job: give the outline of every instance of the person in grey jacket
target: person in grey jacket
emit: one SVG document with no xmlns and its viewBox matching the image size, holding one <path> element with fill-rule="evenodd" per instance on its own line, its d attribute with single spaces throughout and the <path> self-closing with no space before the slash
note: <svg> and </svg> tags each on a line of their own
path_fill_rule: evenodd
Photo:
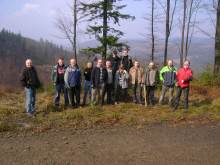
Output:
<svg viewBox="0 0 220 165">
<path fill-rule="evenodd" d="M 62 92 L 64 93 L 64 97 L 65 107 L 67 107 L 69 103 L 68 99 L 67 88 L 65 87 L 64 76 L 67 66 L 64 64 L 64 60 L 63 58 L 59 58 L 57 62 L 57 65 L 53 66 L 52 71 L 51 78 L 54 85 L 55 85 L 56 91 L 55 99 L 54 100 L 55 106 L 59 107 L 60 103 L 60 96 Z"/>
<path fill-rule="evenodd" d="M 147 105 L 155 105 L 155 97 L 154 95 L 156 87 L 159 83 L 160 79 L 159 81 L 159 72 L 156 67 L 154 63 L 155 62 L 150 62 L 147 69 L 146 70 L 145 76 L 145 80 L 146 96 L 145 96 L 147 101 Z"/>
<path fill-rule="evenodd" d="M 126 100 L 127 96 L 128 83 L 129 79 L 129 75 L 127 71 L 125 69 L 123 64 L 122 63 L 119 67 L 119 69 L 116 73 L 115 78 L 115 83 L 114 81 L 115 87 L 115 104 L 118 104 L 120 100 L 121 101 L 122 101 Z"/>
</svg>

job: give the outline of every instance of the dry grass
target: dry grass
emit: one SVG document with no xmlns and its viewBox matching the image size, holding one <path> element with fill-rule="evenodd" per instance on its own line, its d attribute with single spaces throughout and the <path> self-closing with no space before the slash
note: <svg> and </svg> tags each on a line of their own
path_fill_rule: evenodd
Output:
<svg viewBox="0 0 220 165">
<path fill-rule="evenodd" d="M 181 109 L 175 112 L 171 112 L 169 107 L 166 105 L 163 106 L 147 107 L 130 103 L 123 103 L 118 105 L 108 106 L 89 106 L 72 110 L 70 109 L 65 110 L 61 107 L 61 112 L 56 112 L 53 103 L 53 93 L 51 89 L 38 93 L 37 98 L 37 116 L 33 118 L 26 116 L 24 108 L 24 96 L 23 92 L 11 93 L 13 92 L 2 92 L 0 96 L 0 131 L 23 131 L 30 130 L 34 132 L 42 132 L 52 128 L 65 128 L 69 127 L 79 129 L 84 129 L 96 127 L 111 127 L 117 125 L 135 125 L 139 126 L 147 124 L 158 123 L 162 123 L 164 122 L 172 124 L 191 123 L 200 122 L 198 123 L 215 122 L 220 122 L 220 103 L 219 105 L 220 98 L 216 89 L 194 88 L 193 86 L 190 101 L 190 110 L 186 115 Z"/>
</svg>

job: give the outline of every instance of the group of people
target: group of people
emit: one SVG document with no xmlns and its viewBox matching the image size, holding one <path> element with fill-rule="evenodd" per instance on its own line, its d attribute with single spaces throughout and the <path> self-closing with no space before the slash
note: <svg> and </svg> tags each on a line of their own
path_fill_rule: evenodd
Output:
<svg viewBox="0 0 220 165">
<path fill-rule="evenodd" d="M 164 99 L 167 91 L 169 91 L 169 103 L 173 111 L 174 111 L 178 108 L 182 91 L 184 95 L 184 110 L 188 112 L 188 101 L 190 81 L 192 81 L 192 72 L 190 68 L 190 61 L 186 60 L 183 67 L 177 70 L 172 60 L 168 60 L 167 65 L 160 70 L 158 70 L 154 62 L 150 62 L 146 68 L 141 67 L 140 63 L 136 60 L 132 61 L 131 57 L 128 54 L 128 49 L 124 49 L 120 58 L 117 51 L 113 51 L 111 56 L 107 60 L 99 59 L 92 62 L 88 62 L 83 72 L 81 70 L 77 63 L 76 59 L 71 58 L 68 66 L 64 65 L 64 58 L 59 58 L 56 65 L 52 69 L 52 81 L 55 85 L 56 93 L 54 103 L 56 107 L 60 107 L 60 99 L 61 93 L 64 93 L 64 101 L 65 107 L 69 107 L 76 108 L 80 106 L 84 106 L 89 103 L 94 105 L 99 104 L 116 104 L 128 101 L 128 89 L 131 88 L 132 92 L 133 102 L 137 104 L 156 105 L 155 94 L 155 90 L 162 81 L 162 89 L 158 104 L 163 104 Z M 35 105 L 36 89 L 40 87 L 40 82 L 36 70 L 32 65 L 31 59 L 26 59 L 26 66 L 22 74 L 21 80 L 26 92 L 26 111 L 29 115 L 33 115 L 35 112 Z M 81 104 L 80 97 L 82 84 L 82 80 L 84 80 L 83 85 L 83 99 Z M 176 95 L 174 98 L 174 89 L 176 87 Z"/>
</svg>

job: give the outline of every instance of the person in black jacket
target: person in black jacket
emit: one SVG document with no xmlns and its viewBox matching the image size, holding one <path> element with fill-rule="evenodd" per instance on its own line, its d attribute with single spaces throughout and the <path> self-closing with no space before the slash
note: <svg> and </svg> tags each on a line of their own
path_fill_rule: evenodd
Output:
<svg viewBox="0 0 220 165">
<path fill-rule="evenodd" d="M 123 54 L 121 58 L 121 65 L 122 63 L 124 67 L 127 72 L 129 72 L 130 69 L 133 65 L 132 59 L 131 58 L 128 54 L 129 49 L 127 48 L 123 50 Z"/>
<path fill-rule="evenodd" d="M 34 115 L 35 111 L 36 92 L 36 89 L 40 87 L 40 82 L 37 73 L 36 69 L 32 66 L 32 61 L 31 59 L 27 59 L 25 63 L 26 66 L 25 67 L 22 73 L 21 81 L 22 85 L 25 89 L 26 97 L 26 113 L 31 116 Z"/>
<path fill-rule="evenodd" d="M 93 68 L 91 77 L 92 83 L 92 102 L 93 104 L 100 103 L 103 105 L 104 103 L 104 94 L 106 83 L 107 82 L 108 74 L 106 68 L 103 67 L 103 63 L 102 59 L 99 59 L 97 62 L 97 63 L 96 67 Z M 98 97 L 98 102 L 97 99 L 97 95 Z"/>
<path fill-rule="evenodd" d="M 84 71 L 84 79 L 85 77 L 84 84 L 84 94 L 83 101 L 82 105 L 84 106 L 86 103 L 87 96 L 89 93 L 89 97 L 91 101 L 91 91 L 92 87 L 91 89 L 92 85 L 91 79 L 92 67 L 92 62 L 88 62 L 87 65 L 87 66 Z"/>
</svg>

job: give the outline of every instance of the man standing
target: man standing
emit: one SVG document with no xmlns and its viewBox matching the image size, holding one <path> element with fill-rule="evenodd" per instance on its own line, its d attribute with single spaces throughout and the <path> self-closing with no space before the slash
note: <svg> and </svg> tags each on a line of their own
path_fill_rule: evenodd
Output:
<svg viewBox="0 0 220 165">
<path fill-rule="evenodd" d="M 159 83 L 159 72 L 156 67 L 154 62 L 150 62 L 148 68 L 146 69 L 145 78 L 145 82 L 146 94 L 145 98 L 146 96 L 147 105 L 155 105 L 155 99 L 154 95 L 155 91 L 156 88 Z"/>
<path fill-rule="evenodd" d="M 71 105 L 73 108 L 77 108 L 80 104 L 80 97 L 81 79 L 81 72 L 77 64 L 75 59 L 70 59 L 70 64 L 67 68 L 64 77 L 65 84 L 68 89 L 68 93 L 69 101 Z"/>
<path fill-rule="evenodd" d="M 99 59 L 97 62 L 97 63 L 96 67 L 93 68 L 91 77 L 92 83 L 92 102 L 93 104 L 100 103 L 103 105 L 104 103 L 104 92 L 107 80 L 108 79 L 108 75 L 107 70 L 103 67 L 103 63 L 102 59 Z M 98 102 L 97 99 L 97 95 L 98 97 Z"/>
<path fill-rule="evenodd" d="M 112 80 L 114 80 L 113 75 L 113 71 L 111 66 L 111 62 L 110 61 L 106 61 L 106 68 L 108 76 L 107 78 L 105 92 L 107 95 L 107 104 L 112 104 L 113 102 L 112 97 L 112 93 L 114 90 L 114 84 L 113 86 L 114 81 Z"/>
<path fill-rule="evenodd" d="M 115 77 L 115 74 L 119 68 L 120 64 L 120 60 L 122 60 L 118 57 L 118 53 L 115 49 L 112 53 L 112 55 L 109 59 L 109 60 L 111 63 L 113 74 Z"/>
<path fill-rule="evenodd" d="M 130 70 L 129 72 L 131 84 L 132 84 L 133 96 L 133 102 L 139 104 L 143 103 L 141 101 L 141 87 L 144 83 L 144 75 L 143 68 L 141 68 L 139 63 L 140 62 L 136 61 L 135 60 L 134 65 Z"/>
<path fill-rule="evenodd" d="M 26 99 L 26 113 L 31 116 L 34 115 L 35 111 L 36 92 L 36 89 L 40 87 L 40 82 L 37 73 L 36 69 L 32 66 L 32 61 L 31 59 L 27 59 L 25 63 L 26 66 L 25 67 L 22 74 L 21 81 L 23 87 L 25 87 Z"/>
<path fill-rule="evenodd" d="M 176 74 L 177 70 L 175 66 L 174 67 L 173 62 L 172 60 L 168 60 L 167 64 L 169 65 L 163 67 L 160 72 L 160 79 L 163 83 L 162 88 L 162 92 L 159 100 L 159 104 L 162 104 L 167 91 L 168 89 L 169 91 L 169 104 L 171 105 L 173 98 L 174 88 L 176 80 Z"/>
<path fill-rule="evenodd" d="M 192 81 L 192 78 L 193 74 L 191 69 L 190 68 L 190 61 L 186 60 L 184 63 L 184 67 L 180 69 L 179 70 L 177 73 L 177 93 L 173 103 L 173 111 L 177 110 L 182 92 L 184 93 L 184 112 L 188 112 L 188 101 L 189 91 L 190 81 Z"/>
<path fill-rule="evenodd" d="M 121 65 L 122 63 L 124 67 L 127 72 L 129 72 L 130 69 L 133 65 L 132 60 L 130 56 L 128 54 L 129 49 L 127 47 L 123 52 L 123 54 L 121 58 Z"/>
<path fill-rule="evenodd" d="M 68 100 L 68 96 L 67 89 L 65 86 L 64 77 L 65 72 L 67 67 L 64 64 L 64 60 L 63 58 L 59 58 L 57 63 L 58 64 L 54 66 L 52 70 L 51 78 L 53 83 L 54 83 L 56 90 L 56 94 L 54 102 L 56 107 L 59 107 L 60 103 L 60 96 L 62 92 L 64 93 L 64 97 L 65 107 L 67 107 L 69 102 Z"/>
</svg>

